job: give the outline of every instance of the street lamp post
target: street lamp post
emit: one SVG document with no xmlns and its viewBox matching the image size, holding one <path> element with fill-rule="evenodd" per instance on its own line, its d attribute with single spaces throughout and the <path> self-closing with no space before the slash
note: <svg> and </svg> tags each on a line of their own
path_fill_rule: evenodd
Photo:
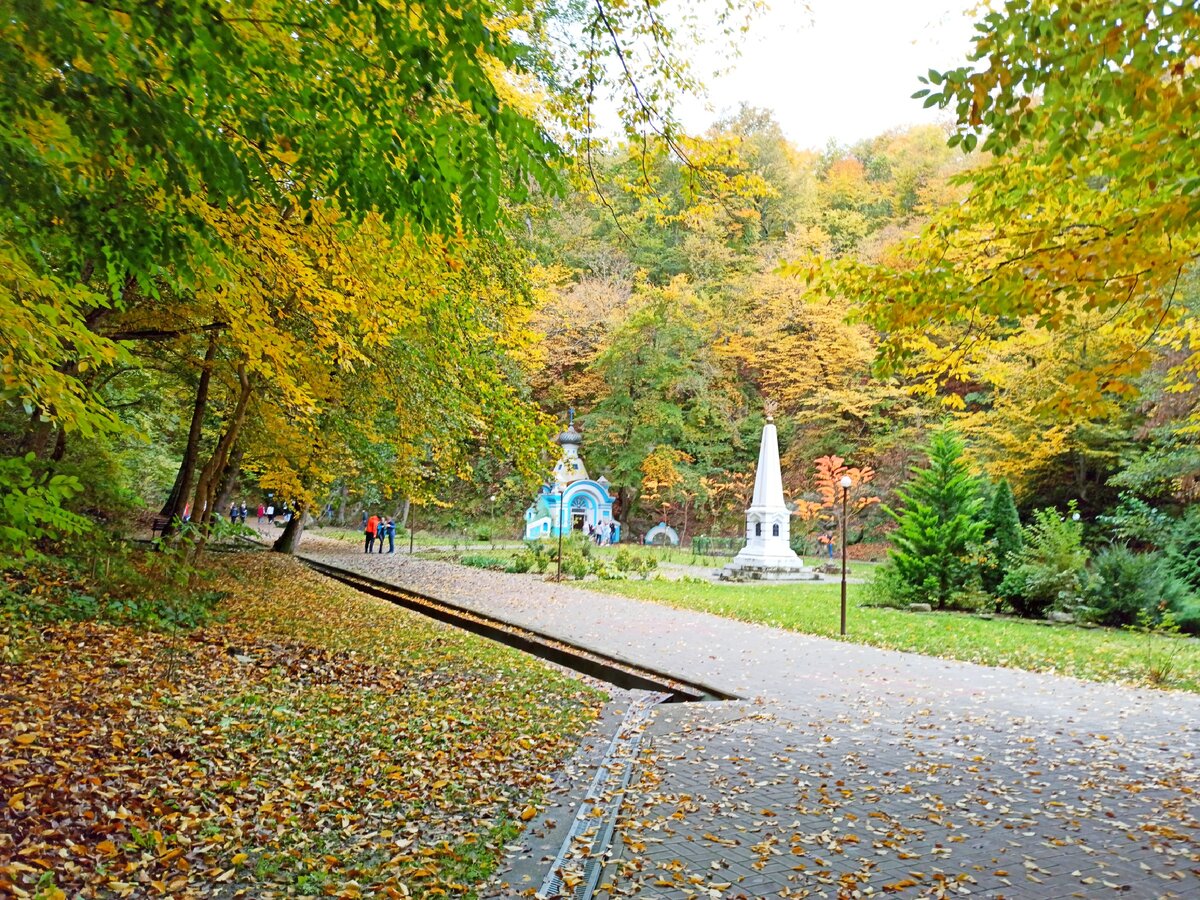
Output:
<svg viewBox="0 0 1200 900">
<path fill-rule="evenodd" d="M 410 538 L 409 555 L 411 556 L 414 551 L 414 541 L 416 526 L 416 505 L 410 501 L 410 509 L 409 524 Z"/>
<path fill-rule="evenodd" d="M 558 497 L 559 512 L 558 533 L 557 575 L 556 580 L 561 583 L 562 569 L 563 537 L 563 509 L 565 501 L 565 490 L 560 490 Z"/>
<path fill-rule="evenodd" d="M 842 488 L 841 544 L 842 554 L 841 579 L 840 628 L 840 635 L 845 636 L 847 632 L 847 543 L 846 539 L 847 531 L 847 505 L 848 491 L 853 483 L 849 475 L 843 475 L 839 481 Z"/>
<path fill-rule="evenodd" d="M 494 508 L 497 497 L 496 494 L 492 494 L 489 499 L 491 504 L 489 533 L 493 549 L 495 545 L 495 525 Z"/>
</svg>

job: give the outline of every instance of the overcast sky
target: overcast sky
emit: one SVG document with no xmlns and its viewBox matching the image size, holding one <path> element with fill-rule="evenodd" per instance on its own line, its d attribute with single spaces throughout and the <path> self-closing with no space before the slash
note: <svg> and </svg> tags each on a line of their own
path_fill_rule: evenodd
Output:
<svg viewBox="0 0 1200 900">
<path fill-rule="evenodd" d="M 743 101 L 773 110 L 787 137 L 800 148 L 821 148 L 831 139 L 847 144 L 902 125 L 937 122 L 947 117 L 945 111 L 922 109 L 920 101 L 909 98 L 921 86 L 916 79 L 930 68 L 943 70 L 966 62 L 974 18 L 966 12 L 979 6 L 979 0 L 812 0 L 806 6 L 794 0 L 770 0 L 773 8 L 756 19 L 731 72 L 719 78 L 707 77 L 710 110 L 701 101 L 686 101 L 680 110 L 686 128 L 699 132 Z M 710 71 L 720 62 L 712 47 L 702 50 L 697 59 L 699 73 Z"/>
</svg>

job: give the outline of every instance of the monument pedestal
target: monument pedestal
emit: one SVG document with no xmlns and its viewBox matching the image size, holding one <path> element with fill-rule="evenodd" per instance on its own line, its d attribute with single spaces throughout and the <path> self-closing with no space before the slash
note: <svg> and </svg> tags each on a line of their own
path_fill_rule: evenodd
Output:
<svg viewBox="0 0 1200 900">
<path fill-rule="evenodd" d="M 811 567 L 787 565 L 760 565 L 749 563 L 736 564 L 731 563 L 718 574 L 719 580 L 740 582 L 749 581 L 782 582 L 809 581 L 821 581 L 821 575 Z"/>
</svg>

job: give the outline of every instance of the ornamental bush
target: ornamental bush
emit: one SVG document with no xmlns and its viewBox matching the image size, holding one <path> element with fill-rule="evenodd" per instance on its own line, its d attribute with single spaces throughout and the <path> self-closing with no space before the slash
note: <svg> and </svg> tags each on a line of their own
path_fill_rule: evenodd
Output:
<svg viewBox="0 0 1200 900">
<path fill-rule="evenodd" d="M 1109 626 L 1127 626 L 1136 624 L 1142 612 L 1153 619 L 1185 602 L 1188 596 L 1185 587 L 1165 570 L 1162 555 L 1155 553 L 1134 553 L 1127 545 L 1118 544 L 1101 550 L 1093 559 L 1091 574 L 1085 589 L 1085 607 L 1080 610 L 1080 617 L 1086 621 Z"/>
<path fill-rule="evenodd" d="M 999 586 L 999 593 L 1019 615 L 1034 618 L 1042 616 L 1053 607 L 1073 611 L 1082 606 L 1087 573 L 1088 552 L 1082 543 L 1082 523 L 1060 515 L 1053 507 L 1034 511 L 1032 523 L 1023 529 L 1024 546 L 1011 557 L 1014 564 Z M 1068 511 L 1074 512 L 1073 502 Z"/>
</svg>

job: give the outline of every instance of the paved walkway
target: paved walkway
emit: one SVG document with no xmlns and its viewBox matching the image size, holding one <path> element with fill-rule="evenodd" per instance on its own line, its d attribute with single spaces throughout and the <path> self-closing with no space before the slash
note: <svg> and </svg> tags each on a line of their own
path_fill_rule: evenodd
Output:
<svg viewBox="0 0 1200 900">
<path fill-rule="evenodd" d="M 313 540 L 304 552 L 600 651 L 738 694 L 744 702 L 664 706 L 651 727 L 639 778 L 624 800 L 619 859 L 609 875 L 610 895 L 663 898 L 848 897 L 882 891 L 899 896 L 1072 897 L 1196 897 L 1200 889 L 1200 696 L 1080 682 L 1073 679 L 972 665 L 816 638 L 552 583 L 527 575 L 509 575 L 396 556 L 369 556 L 327 541 Z"/>
</svg>

